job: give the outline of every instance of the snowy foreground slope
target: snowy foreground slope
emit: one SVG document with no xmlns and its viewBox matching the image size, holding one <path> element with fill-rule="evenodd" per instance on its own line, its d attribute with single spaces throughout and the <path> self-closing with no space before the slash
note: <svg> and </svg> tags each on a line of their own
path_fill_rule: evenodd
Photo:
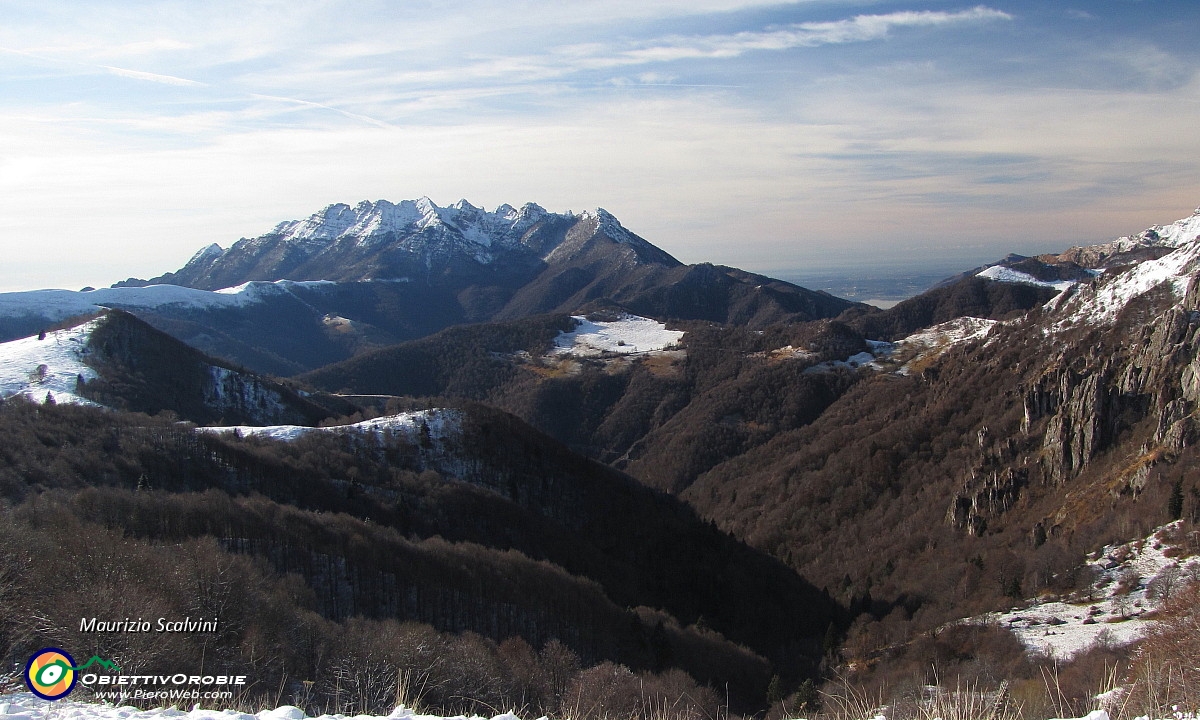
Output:
<svg viewBox="0 0 1200 720">
<path fill-rule="evenodd" d="M 1165 596 L 1200 577 L 1200 558 L 1180 556 L 1166 539 L 1179 527 L 1178 521 L 1159 528 L 1144 539 L 1119 545 L 1108 546 L 1093 554 L 1088 564 L 1095 577 L 1091 587 L 1066 597 L 1043 597 L 1028 601 L 1025 607 L 1004 613 L 994 613 L 968 620 L 974 623 L 994 623 L 1012 632 L 1030 651 L 1061 660 L 1069 659 L 1098 643 L 1123 646 L 1140 640 L 1155 621 L 1151 618 Z"/>
<path fill-rule="evenodd" d="M 300 708 L 285 706 L 252 714 L 229 710 L 202 709 L 197 705 L 189 711 L 172 708 L 141 710 L 133 707 L 73 701 L 69 700 L 50 702 L 37 698 L 30 693 L 0 695 L 0 720 L 45 720 L 50 717 L 59 720 L 304 720 L 308 717 Z M 488 720 L 477 716 L 470 718 L 459 716 L 452 718 L 419 714 L 400 705 L 389 716 L 370 716 L 320 715 L 317 720 L 345 720 L 350 717 L 360 720 L 469 720 Z M 1079 720 L 1110 720 L 1107 712 L 1098 709 Z M 502 713 L 489 720 L 522 720 L 512 713 Z"/>
<path fill-rule="evenodd" d="M 300 708 L 285 706 L 252 714 L 229 710 L 202 709 L 197 705 L 188 711 L 172 708 L 141 710 L 135 707 L 64 700 L 52 702 L 40 699 L 28 692 L 0 696 L 0 720 L 44 720 L 49 717 L 58 720 L 301 720 L 308 717 Z M 401 706 L 386 716 L 387 720 L 444 720 L 437 716 L 422 715 Z M 495 716 L 492 720 L 519 720 L 511 712 Z M 341 720 L 348 717 L 343 715 L 321 715 L 321 720 Z M 364 720 L 370 720 L 373 716 L 352 716 Z M 467 720 L 463 715 L 453 720 Z"/>
</svg>

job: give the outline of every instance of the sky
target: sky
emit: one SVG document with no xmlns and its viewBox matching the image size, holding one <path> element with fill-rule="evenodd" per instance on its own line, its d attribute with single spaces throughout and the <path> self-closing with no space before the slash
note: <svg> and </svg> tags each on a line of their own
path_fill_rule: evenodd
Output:
<svg viewBox="0 0 1200 720">
<path fill-rule="evenodd" d="M 199 248 L 263 234 L 282 221 L 306 217 L 332 203 L 429 198 L 443 207 L 463 198 L 482 208 L 535 202 L 556 213 L 605 207 L 628 228 L 686 262 L 714 262 L 777 275 L 828 267 L 893 268 L 935 264 L 962 270 L 1016 252 L 1030 254 L 1107 240 L 1189 216 L 1200 201 L 1200 3 L 1170 0 L 941 2 L 937 1 L 577 0 L 450 1 L 318 0 L 0 2 L 0 291 L 107 284 L 176 270 Z"/>
</svg>

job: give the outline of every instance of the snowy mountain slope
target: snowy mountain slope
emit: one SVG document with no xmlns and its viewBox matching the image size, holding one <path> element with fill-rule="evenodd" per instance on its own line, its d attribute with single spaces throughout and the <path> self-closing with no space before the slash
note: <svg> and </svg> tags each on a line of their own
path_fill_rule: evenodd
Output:
<svg viewBox="0 0 1200 720">
<path fill-rule="evenodd" d="M 1040 258 L 1049 262 L 1072 262 L 1090 268 L 1118 267 L 1122 265 L 1160 256 L 1166 251 L 1180 247 L 1193 241 L 1200 237 L 1200 207 L 1191 216 L 1167 225 L 1157 225 L 1132 235 L 1124 236 L 1108 242 L 1085 246 L 1073 247 L 1059 254 L 1044 255 Z"/>
<path fill-rule="evenodd" d="M 994 265 L 976 274 L 975 276 L 1001 282 L 1022 283 L 1046 287 L 1062 291 L 1074 286 L 1078 280 L 1063 280 L 1051 281 L 1041 280 L 1027 273 L 1002 265 Z"/>
<path fill-rule="evenodd" d="M 1039 258 L 1011 257 L 973 273 L 975 277 L 1002 283 L 1021 284 L 1058 290 L 1058 294 L 1045 303 L 1045 309 L 1057 318 L 1050 323 L 1053 333 L 1078 324 L 1095 326 L 1112 324 L 1118 316 L 1132 301 L 1153 291 L 1162 291 L 1174 299 L 1169 302 L 1182 301 L 1189 290 L 1193 278 L 1200 270 L 1200 207 L 1192 216 L 1167 225 L 1154 226 L 1136 235 L 1122 237 L 1112 242 L 1072 249 L 1060 255 L 1044 255 Z"/>
<path fill-rule="evenodd" d="M 1112 253 L 1122 253 L 1148 247 L 1166 247 L 1177 248 L 1200 238 L 1200 207 L 1190 217 L 1181 219 L 1169 225 L 1155 225 L 1135 235 L 1124 236 L 1109 243 L 1091 247 L 1107 250 Z"/>
<path fill-rule="evenodd" d="M 200 350 L 276 375 L 294 375 L 353 357 L 360 353 L 424 337 L 451 326 L 511 320 L 548 313 L 581 314 L 599 306 L 662 319 L 695 320 L 760 327 L 768 323 L 834 317 L 856 304 L 829 295 L 733 268 L 705 264 L 686 265 L 628 229 L 608 210 L 554 213 L 534 204 L 486 211 L 463 201 L 444 208 L 424 198 L 396 203 L 383 201 L 331 205 L 303 220 L 285 221 L 261 236 L 241 239 L 225 250 L 213 243 L 199 250 L 182 269 L 148 280 L 130 278 L 108 290 L 79 295 L 58 290 L 52 303 L 43 295 L 14 295 L 7 305 L 0 299 L 0 339 L 36 332 L 48 322 L 101 305 L 126 308 Z"/>
<path fill-rule="evenodd" d="M 1146 260 L 1120 272 L 1107 273 L 1088 285 L 1075 287 L 1074 292 L 1064 292 L 1047 303 L 1047 309 L 1056 319 L 1052 328 L 1059 330 L 1076 323 L 1095 325 L 1111 324 L 1132 301 L 1157 290 L 1167 293 L 1173 302 L 1182 301 L 1193 285 L 1194 277 L 1200 270 L 1200 241 L 1194 240 L 1182 244 L 1175 250 L 1157 259 Z"/>
<path fill-rule="evenodd" d="M 315 252 L 337 245 L 367 246 L 384 242 L 395 236 L 408 236 L 402 246 L 414 251 L 421 249 L 417 239 L 422 233 L 443 235 L 481 263 L 491 262 L 499 252 L 517 245 L 526 231 L 548 214 L 537 204 L 527 204 L 518 210 L 504 204 L 491 213 L 462 200 L 442 209 L 426 197 L 393 204 L 385 200 L 360 202 L 353 208 L 345 204 L 333 204 L 306 219 L 280 223 L 269 233 L 250 242 L 263 244 L 269 236 L 278 236 L 282 241 L 311 249 Z M 206 257 L 198 262 L 215 262 L 216 257 Z"/>
<path fill-rule="evenodd" d="M 912 334 L 894 343 L 888 350 L 888 358 L 900 367 L 894 371 L 906 376 L 915 369 L 955 347 L 987 337 L 1001 321 L 965 316 L 933 326 Z"/>
<path fill-rule="evenodd" d="M 0 397 L 19 395 L 44 403 L 49 393 L 58 402 L 92 404 L 151 413 L 167 410 L 197 422 L 210 422 L 221 418 L 260 422 L 286 420 L 315 423 L 332 413 L 283 385 L 210 358 L 124 312 L 105 310 L 101 316 L 65 329 L 0 343 Z M 338 412 L 348 412 L 351 406 L 338 401 Z"/>
<path fill-rule="evenodd" d="M 1108 546 L 1094 553 L 1086 565 L 1093 579 L 1088 587 L 1064 597 L 1052 596 L 1031 599 L 1024 608 L 973 618 L 970 622 L 995 623 L 1011 631 L 1031 652 L 1062 660 L 1068 659 L 1099 643 L 1119 646 L 1139 641 L 1154 622 L 1154 613 L 1168 596 L 1200 577 L 1200 559 L 1182 554 L 1178 545 L 1168 539 L 1181 533 L 1181 522 L 1175 521 L 1136 541 Z"/>
<path fill-rule="evenodd" d="M 361 202 L 352 207 L 343 203 L 332 204 L 305 219 L 282 222 L 262 236 L 241 239 L 226 250 L 212 244 L 199 252 L 181 270 L 150 280 L 209 289 L 253 280 L 300 279 L 341 281 L 435 276 L 448 272 L 460 274 L 526 272 L 540 264 L 561 264 L 582 253 L 598 236 L 629 249 L 628 260 L 675 266 L 680 262 L 624 228 L 612 214 L 602 209 L 581 213 L 551 213 L 531 202 L 518 209 L 506 204 L 490 212 L 462 200 L 448 207 L 439 207 L 425 196 L 416 200 Z"/>
<path fill-rule="evenodd" d="M 81 381 L 95 380 L 97 372 L 83 360 L 93 353 L 89 345 L 90 337 L 100 320 L 94 319 L 68 329 L 54 331 L 0 344 L 0 397 L 23 396 L 40 403 L 52 396 L 55 402 L 65 402 L 81 404 L 96 404 L 78 395 Z"/>
<path fill-rule="evenodd" d="M 138 287 L 117 287 L 78 291 L 55 289 L 0 293 L 0 318 L 13 320 L 35 319 L 47 325 L 72 317 L 94 313 L 107 308 L 135 310 L 206 310 L 243 308 L 250 304 L 261 303 L 273 296 L 291 293 L 296 287 L 319 288 L 326 283 L 310 282 L 277 281 L 273 282 L 250 282 L 237 286 L 211 291 L 171 285 L 150 285 Z"/>
</svg>

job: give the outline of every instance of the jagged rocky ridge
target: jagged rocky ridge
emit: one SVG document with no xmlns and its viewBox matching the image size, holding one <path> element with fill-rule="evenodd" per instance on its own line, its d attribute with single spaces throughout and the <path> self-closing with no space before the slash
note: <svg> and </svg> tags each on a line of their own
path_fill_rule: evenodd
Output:
<svg viewBox="0 0 1200 720">
<path fill-rule="evenodd" d="M 254 280 L 382 280 L 413 281 L 486 269 L 495 274 L 526 271 L 539 263 L 563 262 L 586 251 L 596 238 L 603 237 L 628 264 L 650 263 L 676 267 L 680 262 L 624 228 L 609 212 L 599 209 L 576 215 L 550 213 L 534 203 L 517 209 L 505 204 L 490 213 L 463 200 L 443 209 L 424 197 L 399 203 L 362 201 L 354 207 L 335 203 L 304 220 L 282 222 L 263 236 L 241 239 L 225 251 L 215 244 L 200 251 L 180 270 L 148 281 L 214 290 Z"/>
</svg>

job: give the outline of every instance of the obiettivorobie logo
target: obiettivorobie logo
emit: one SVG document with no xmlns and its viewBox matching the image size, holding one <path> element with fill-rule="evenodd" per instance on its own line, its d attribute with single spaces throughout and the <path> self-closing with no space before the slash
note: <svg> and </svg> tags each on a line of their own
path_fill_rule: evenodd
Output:
<svg viewBox="0 0 1200 720">
<path fill-rule="evenodd" d="M 77 672 L 98 664 L 105 669 L 121 672 L 121 668 L 114 663 L 93 655 L 84 665 L 76 666 L 73 657 L 63 649 L 50 647 L 42 649 L 29 658 L 24 675 L 27 686 L 36 696 L 51 701 L 63 698 L 73 690 L 78 680 Z"/>
<path fill-rule="evenodd" d="M 60 648 L 47 647 L 37 652 L 28 661 L 24 675 L 27 686 L 38 697 L 52 701 L 66 697 L 80 684 L 90 689 L 98 699 L 129 700 L 229 700 L 235 695 L 232 689 L 247 685 L 247 675 L 195 675 L 184 673 L 165 675 L 143 674 L 122 674 L 123 670 L 112 661 L 93 655 L 86 663 L 77 666 L 72 656 Z M 82 672 L 97 664 L 97 670 Z"/>
</svg>

